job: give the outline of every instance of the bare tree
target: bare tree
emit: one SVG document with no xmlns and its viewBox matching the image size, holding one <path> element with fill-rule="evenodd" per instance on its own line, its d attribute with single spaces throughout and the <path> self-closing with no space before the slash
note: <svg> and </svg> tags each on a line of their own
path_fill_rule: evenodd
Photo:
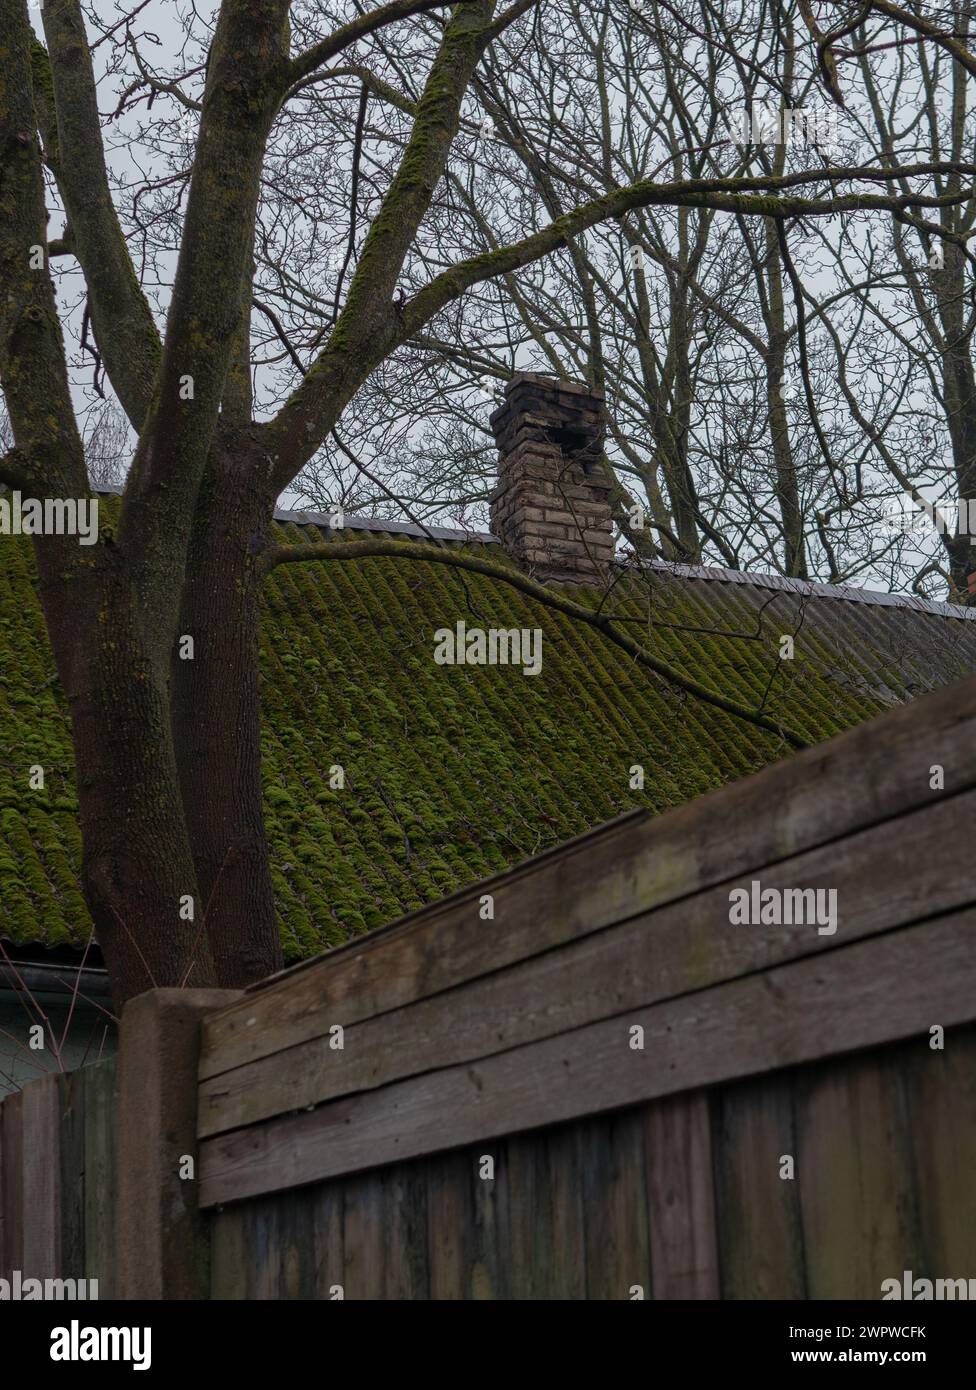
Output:
<svg viewBox="0 0 976 1390">
<path fill-rule="evenodd" d="M 247 984 L 281 964 L 261 796 L 257 650 L 260 580 L 276 564 L 393 554 L 387 541 L 279 548 L 270 539 L 275 501 L 338 429 L 357 394 L 405 344 L 442 332 L 469 292 L 566 254 L 595 227 L 616 226 L 647 208 L 715 211 L 756 224 L 884 212 L 909 218 L 964 205 L 972 194 L 973 165 L 959 157 L 736 174 L 606 170 L 610 185 L 592 192 L 562 169 L 560 211 L 524 219 L 520 207 L 497 229 L 494 249 L 437 240 L 436 229 L 457 200 L 449 167 L 455 145 L 469 137 L 475 83 L 502 41 L 544 60 L 544 13 L 534 0 L 469 0 L 448 12 L 433 0 L 396 0 L 342 22 L 331 3 L 292 5 L 286 0 L 223 0 L 211 24 L 190 16 L 174 70 L 164 72 L 139 26 L 139 8 L 86 30 L 81 0 L 46 0 L 42 43 L 33 36 L 25 0 L 0 0 L 0 377 L 15 439 L 0 463 L 0 480 L 39 498 L 85 498 L 91 482 L 69 374 L 50 257 L 77 262 L 98 361 L 136 439 L 118 518 L 91 548 L 59 534 L 33 538 L 48 632 L 71 714 L 83 837 L 83 887 L 119 1004 L 152 984 Z M 770 730 L 777 721 L 668 667 L 602 608 L 571 600 L 489 559 L 418 543 L 396 550 L 404 564 L 420 558 L 487 571 L 572 614 L 663 678 Z M 118 198 L 104 150 L 115 120 L 157 120 L 173 133 L 173 169 L 155 169 L 132 198 Z M 123 86 L 116 112 L 102 125 L 94 66 L 104 52 Z M 976 71 L 965 43 L 938 27 L 919 36 Z M 64 210 L 63 234 L 48 240 L 48 203 Z M 284 254 L 300 227 L 313 229 L 297 260 Z M 918 35 L 918 22 L 879 2 L 876 8 Z M 934 176 L 955 179 L 945 193 L 918 190 Z M 359 90 L 338 96 L 351 69 Z M 267 325 L 252 344 L 251 317 Z M 676 367 L 674 398 L 686 390 Z"/>
<path fill-rule="evenodd" d="M 939 231 L 882 210 L 853 219 L 771 218 L 761 225 L 711 209 L 647 206 L 576 238 L 551 258 L 474 288 L 450 313 L 399 349 L 364 387 L 343 419 L 342 438 L 331 440 L 297 484 L 317 505 L 336 498 L 339 479 L 382 511 L 391 505 L 383 491 L 364 484 L 357 459 L 419 515 L 433 515 L 456 499 L 483 518 L 494 463 L 487 422 L 494 387 L 517 365 L 585 377 L 609 391 L 611 433 L 608 457 L 619 484 L 616 518 L 626 539 L 640 551 L 688 561 L 707 557 L 731 568 L 758 565 L 839 582 L 860 576 L 898 588 L 934 583 L 937 592 L 964 599 L 969 545 L 943 522 L 967 489 L 961 461 L 947 467 L 948 452 L 964 452 L 965 429 L 932 428 L 943 410 L 943 333 L 913 332 L 919 284 L 924 301 Z M 796 4 L 774 9 L 767 25 L 753 4 L 615 7 L 581 0 L 541 18 L 542 56 L 506 35 L 476 74 L 468 143 L 446 166 L 444 196 L 430 208 L 436 238 L 404 273 L 419 287 L 433 258 L 459 241 L 491 253 L 501 243 L 506 215 L 542 227 L 581 195 L 597 197 L 618 183 L 676 170 L 690 177 L 813 174 L 831 162 L 856 168 L 971 155 L 965 100 L 968 70 L 940 47 L 904 43 L 888 14 L 832 39 L 827 60 L 846 106 L 831 105 L 808 24 Z M 827 111 L 834 132 L 804 140 L 738 138 L 729 112 L 748 115 L 756 102 L 782 122 L 795 112 Z M 411 74 L 373 68 L 369 101 L 400 116 L 417 100 Z M 945 306 L 966 304 L 969 258 L 949 243 L 945 271 L 960 277 Z M 890 149 L 880 137 L 872 103 L 881 88 L 901 129 Z M 965 237 L 965 201 L 946 219 L 946 231 Z M 935 539 L 935 552 L 905 508 L 912 499 Z M 949 174 L 926 179 L 933 198 L 948 192 Z M 350 129 L 359 76 L 346 71 Z M 968 319 L 956 333 L 955 359 L 968 350 Z M 966 32 L 965 9 L 957 5 L 953 31 Z M 926 176 L 904 176 L 899 187 L 907 194 Z M 295 324 L 296 342 L 317 320 L 311 305 L 308 324 Z M 646 511 L 648 528 L 631 524 Z M 292 324 L 282 301 L 279 322 Z"/>
</svg>

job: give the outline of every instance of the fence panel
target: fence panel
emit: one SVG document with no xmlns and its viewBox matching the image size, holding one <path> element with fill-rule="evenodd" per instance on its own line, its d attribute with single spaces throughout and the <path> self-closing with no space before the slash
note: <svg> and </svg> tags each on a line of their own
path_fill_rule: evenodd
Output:
<svg viewBox="0 0 976 1390">
<path fill-rule="evenodd" d="M 930 1050 L 927 1037 L 754 1078 L 243 1201 L 213 1213 L 214 1297 L 354 1299 L 588 1299 L 679 1298 L 879 1300 L 885 1279 L 970 1277 L 976 1252 L 976 1209 L 970 1185 L 976 1159 L 976 1027 L 948 1032 L 945 1052 Z"/>
<path fill-rule="evenodd" d="M 0 1278 L 24 1291 L 25 1280 L 75 1281 L 77 1296 L 106 1298 L 114 1295 L 115 1058 L 110 1058 L 68 1075 L 52 1074 L 33 1081 L 0 1103 Z"/>
</svg>

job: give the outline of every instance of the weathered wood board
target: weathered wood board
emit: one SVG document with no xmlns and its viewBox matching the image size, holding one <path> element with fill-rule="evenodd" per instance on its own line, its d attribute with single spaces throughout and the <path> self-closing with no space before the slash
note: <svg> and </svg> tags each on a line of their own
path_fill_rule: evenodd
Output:
<svg viewBox="0 0 976 1390">
<path fill-rule="evenodd" d="M 976 1136 L 976 1025 L 946 1032 L 944 1051 L 932 1051 L 927 1034 L 852 1056 L 840 1056 L 584 1119 L 267 1195 L 226 1207 L 214 1217 L 214 1296 L 290 1298 L 307 1296 L 310 1268 L 318 1299 L 772 1299 L 881 1299 L 883 1281 L 909 1270 L 920 1277 L 966 1277 L 976 1251 L 976 1209 L 971 1188 Z"/>
<path fill-rule="evenodd" d="M 437 993 L 778 862 L 838 841 L 922 807 L 933 807 L 976 786 L 976 704 L 971 681 L 962 681 L 657 818 L 639 812 L 578 838 L 531 861 L 289 971 L 247 992 L 241 1001 L 205 1020 L 199 1076 L 205 1080 L 326 1034 L 335 1021 L 349 1025 Z M 494 896 L 495 917 L 489 932 L 479 917 L 479 899 L 487 891 Z M 945 791 L 931 788 L 930 767 L 937 763 L 950 770 Z"/>
<path fill-rule="evenodd" d="M 976 914 L 971 910 L 857 942 L 514 1049 L 343 1098 L 314 1109 L 219 1135 L 200 1144 L 201 1205 L 210 1206 L 438 1151 L 848 1051 L 875 1046 L 925 1031 L 934 1017 L 951 1027 L 976 1017 L 976 953 L 972 948 Z M 633 1027 L 643 1028 L 644 1046 L 639 1050 L 628 1045 Z"/>
<path fill-rule="evenodd" d="M 839 918 L 835 934 L 820 933 L 815 925 L 733 927 L 728 919 L 730 890 L 751 883 L 734 879 L 673 904 L 411 1004 L 350 1025 L 341 1009 L 330 1022 L 343 1027 L 342 1049 L 331 1032 L 201 1082 L 198 1133 L 202 1138 L 443 1067 L 476 1060 L 675 997 L 820 952 L 831 952 L 852 942 L 974 902 L 973 878 L 958 852 L 955 828 L 976 814 L 975 790 L 766 868 L 760 879 L 763 889 L 822 889 L 835 892 Z M 884 891 L 879 893 L 875 865 L 884 865 Z M 928 868 L 923 880 L 916 869 L 921 858 Z M 494 924 L 482 924 L 490 937 Z"/>
<path fill-rule="evenodd" d="M 98 1280 L 97 1297 L 113 1296 L 115 1183 L 114 1085 L 115 1061 L 111 1058 L 66 1076 L 55 1072 L 37 1079 L 0 1103 L 0 1278 L 10 1279 L 17 1270 L 22 1280 Z"/>
</svg>

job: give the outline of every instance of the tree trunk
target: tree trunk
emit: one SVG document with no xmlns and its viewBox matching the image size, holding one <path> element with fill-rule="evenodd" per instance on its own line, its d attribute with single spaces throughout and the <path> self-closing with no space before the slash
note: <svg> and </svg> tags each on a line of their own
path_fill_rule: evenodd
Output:
<svg viewBox="0 0 976 1390">
<path fill-rule="evenodd" d="M 282 968 L 282 956 L 270 870 L 262 794 L 258 655 L 260 588 L 256 562 L 267 538 L 274 502 L 269 487 L 261 484 L 259 431 L 254 429 L 217 442 L 208 468 L 192 537 L 173 675 L 173 732 L 188 828 L 218 985 L 240 988 Z M 181 657 L 187 636 L 193 639 L 193 659 Z"/>
<path fill-rule="evenodd" d="M 945 415 L 952 451 L 957 498 L 967 503 L 976 496 L 976 382 L 963 310 L 968 303 L 964 258 L 959 248 L 951 244 L 945 247 L 945 268 L 934 275 L 940 319 L 946 340 L 942 360 Z M 950 575 L 958 593 L 966 596 L 968 575 L 973 569 L 973 537 L 964 532 L 944 535 L 943 544 L 950 561 Z"/>
<path fill-rule="evenodd" d="M 787 339 L 782 259 L 775 223 L 772 219 L 764 219 L 767 278 L 769 350 L 766 361 L 766 387 L 770 434 L 775 474 L 775 488 L 782 523 L 784 573 L 791 577 L 808 579 L 803 519 L 796 468 L 790 437 L 788 416 L 783 393 L 784 389 Z"/>
<path fill-rule="evenodd" d="M 107 544 L 84 564 L 65 568 L 62 545 L 52 545 L 51 537 L 34 540 L 40 577 L 40 592 L 58 670 L 70 709 L 83 848 L 82 886 L 112 983 L 115 1007 L 151 987 L 214 984 L 216 979 L 203 925 L 201 905 L 179 787 L 171 730 L 168 690 L 158 682 L 144 641 L 138 599 L 115 546 Z"/>
</svg>

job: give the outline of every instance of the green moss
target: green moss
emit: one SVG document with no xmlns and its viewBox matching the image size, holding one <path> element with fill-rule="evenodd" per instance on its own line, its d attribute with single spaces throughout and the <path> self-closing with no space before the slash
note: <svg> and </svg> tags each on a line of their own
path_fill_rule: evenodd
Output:
<svg viewBox="0 0 976 1390">
<path fill-rule="evenodd" d="M 301 959 L 383 923 L 637 806 L 664 811 L 784 754 L 774 737 L 664 686 L 590 631 L 487 578 L 468 574 L 465 590 L 448 568 L 387 560 L 283 567 L 267 582 L 261 644 L 266 816 L 281 934 L 287 960 Z M 969 625 L 909 612 L 822 600 L 806 603 L 795 663 L 778 661 L 778 637 L 798 626 L 796 599 L 752 586 L 679 581 L 661 575 L 651 598 L 654 623 L 641 638 L 682 671 L 754 704 L 767 694 L 767 709 L 815 740 L 886 708 L 882 686 L 899 698 L 965 673 L 973 663 Z M 91 930 L 77 885 L 81 851 L 68 720 L 49 655 L 28 542 L 0 537 L 0 852 L 0 935 L 19 941 L 84 942 Z M 543 672 L 529 679 L 513 668 L 438 667 L 433 664 L 433 631 L 461 619 L 480 626 L 543 628 Z M 31 792 L 25 771 L 35 761 L 46 767 L 45 789 Z M 339 762 L 347 773 L 343 790 L 328 788 L 329 768 Z M 629 788 L 629 768 L 644 765 L 644 789 Z M 628 597 L 635 617 L 647 613 L 646 594 Z M 724 635 L 758 630 L 759 641 Z"/>
</svg>

